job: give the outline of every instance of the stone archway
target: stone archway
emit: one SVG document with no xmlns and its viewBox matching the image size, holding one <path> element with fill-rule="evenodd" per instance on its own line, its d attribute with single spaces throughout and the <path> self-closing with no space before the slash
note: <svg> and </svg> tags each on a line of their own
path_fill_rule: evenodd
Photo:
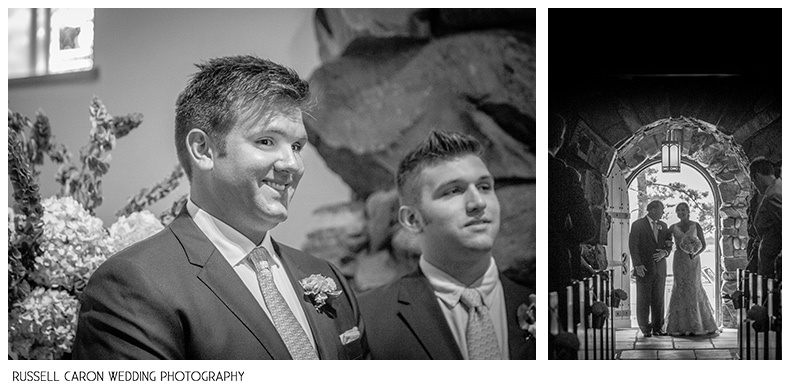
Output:
<svg viewBox="0 0 790 389">
<path fill-rule="evenodd" d="M 721 132 L 712 124 L 693 118 L 680 117 L 662 119 L 642 127 L 632 136 L 621 143 L 618 148 L 616 163 L 626 177 L 640 169 L 646 162 L 659 156 L 661 143 L 664 139 L 668 130 L 673 130 L 681 144 L 683 158 L 697 163 L 713 181 L 715 185 L 714 195 L 718 196 L 719 209 L 717 226 L 719 239 L 718 245 L 720 256 L 722 287 L 722 295 L 731 295 L 736 289 L 736 270 L 747 265 L 748 221 L 747 211 L 753 191 L 753 186 L 748 173 L 748 160 L 740 145 L 733 141 L 732 137 Z M 721 303 L 722 322 L 724 326 L 734 327 L 738 324 L 731 301 L 727 300 Z"/>
</svg>

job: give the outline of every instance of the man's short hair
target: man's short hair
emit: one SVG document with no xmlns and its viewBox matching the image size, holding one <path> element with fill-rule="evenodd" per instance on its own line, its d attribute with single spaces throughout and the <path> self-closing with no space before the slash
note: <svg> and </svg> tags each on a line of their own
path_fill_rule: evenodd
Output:
<svg viewBox="0 0 790 389">
<path fill-rule="evenodd" d="M 415 191 L 413 187 L 418 175 L 424 168 L 435 165 L 440 162 L 454 159 L 469 154 L 482 156 L 482 145 L 474 137 L 456 132 L 442 132 L 432 131 L 428 138 L 406 154 L 400 162 L 396 177 L 396 183 L 401 205 L 414 204 L 419 201 L 419 191 Z"/>
<path fill-rule="evenodd" d="M 773 163 L 763 157 L 759 157 L 754 159 L 749 166 L 750 176 L 753 180 L 757 176 L 754 174 L 759 173 L 765 175 L 774 176 L 775 172 Z"/>
<path fill-rule="evenodd" d="M 199 70 L 178 97 L 176 104 L 175 139 L 178 158 L 187 175 L 191 180 L 191 167 L 185 139 L 190 130 L 196 128 L 201 129 L 218 144 L 220 156 L 224 155 L 226 135 L 239 120 L 256 115 L 269 115 L 273 109 L 307 109 L 309 98 L 309 87 L 307 82 L 301 79 L 295 71 L 270 61 L 253 56 L 246 55 L 216 58 L 202 64 L 196 64 Z"/>
<path fill-rule="evenodd" d="M 664 207 L 662 202 L 658 200 L 653 200 L 655 201 L 651 201 L 647 206 L 647 210 L 648 212 L 660 206 Z"/>
</svg>

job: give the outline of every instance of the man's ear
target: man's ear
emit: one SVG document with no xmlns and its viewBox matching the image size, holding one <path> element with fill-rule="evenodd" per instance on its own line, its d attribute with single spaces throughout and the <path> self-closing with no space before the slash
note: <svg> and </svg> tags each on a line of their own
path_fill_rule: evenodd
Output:
<svg viewBox="0 0 790 389">
<path fill-rule="evenodd" d="M 191 162 L 196 169 L 207 171 L 212 169 L 215 155 L 211 139 L 202 129 L 194 128 L 188 133 L 185 141 L 187 142 L 187 147 Z"/>
<path fill-rule="evenodd" d="M 406 205 L 402 205 L 398 211 L 398 219 L 401 225 L 405 228 L 414 233 L 418 233 L 422 232 L 424 223 L 421 215 L 415 207 Z"/>
</svg>

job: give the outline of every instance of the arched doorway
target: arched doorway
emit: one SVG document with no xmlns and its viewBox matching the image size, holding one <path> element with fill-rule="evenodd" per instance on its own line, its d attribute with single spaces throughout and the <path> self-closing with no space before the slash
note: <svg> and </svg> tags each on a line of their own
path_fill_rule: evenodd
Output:
<svg viewBox="0 0 790 389">
<path fill-rule="evenodd" d="M 641 167 L 633 171 L 625 180 L 629 194 L 630 220 L 631 224 L 638 218 L 644 217 L 647 202 L 657 199 L 655 195 L 640 201 L 638 194 L 640 190 L 644 191 L 648 188 L 639 188 L 638 177 L 652 176 L 656 178 L 659 185 L 668 185 L 674 183 L 682 185 L 678 190 L 664 190 L 670 193 L 660 196 L 665 205 L 665 222 L 670 226 L 678 221 L 675 212 L 675 206 L 681 201 L 686 201 L 690 196 L 682 196 L 682 192 L 690 193 L 695 190 L 698 194 L 706 194 L 690 201 L 692 220 L 700 222 L 707 237 L 706 250 L 700 254 L 702 269 L 702 285 L 714 310 L 717 323 L 722 324 L 721 276 L 722 272 L 718 242 L 720 231 L 717 225 L 719 204 L 718 203 L 719 195 L 714 181 L 700 165 L 684 157 L 680 173 L 660 173 L 660 160 L 654 159 L 644 162 Z M 667 275 L 665 293 L 665 304 L 668 305 L 674 280 L 673 268 L 674 254 L 667 258 Z M 631 299 L 631 321 L 635 322 L 635 299 Z M 629 295 L 635 295 L 636 290 L 635 280 L 632 276 Z M 669 311 L 665 305 L 665 312 Z"/>
<path fill-rule="evenodd" d="M 609 187 L 609 205 L 608 212 L 613 222 L 610 230 L 607 254 L 612 265 L 621 269 L 619 279 L 615 279 L 615 286 L 623 287 L 629 285 L 627 236 L 631 221 L 628 214 L 627 185 L 626 179 L 660 157 L 661 142 L 665 139 L 667 131 L 675 131 L 681 144 L 682 155 L 685 164 L 699 170 L 709 182 L 716 198 L 716 246 L 717 278 L 721 282 L 717 289 L 722 297 L 734 293 L 736 270 L 747 266 L 746 247 L 748 241 L 747 208 L 754 189 L 748 174 L 748 161 L 741 147 L 729 136 L 721 132 L 712 124 L 693 118 L 678 117 L 659 120 L 643 127 L 618 145 L 616 158 L 607 180 Z M 722 325 L 733 328 L 737 323 L 733 306 L 729 300 L 717 298 Z M 625 318 L 627 307 L 619 310 L 621 325 L 629 324 Z"/>
</svg>

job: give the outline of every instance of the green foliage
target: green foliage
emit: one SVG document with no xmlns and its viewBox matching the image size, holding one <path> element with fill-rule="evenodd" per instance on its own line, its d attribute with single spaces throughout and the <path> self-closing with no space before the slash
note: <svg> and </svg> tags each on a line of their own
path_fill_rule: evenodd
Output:
<svg viewBox="0 0 790 389">
<path fill-rule="evenodd" d="M 697 210 L 699 215 L 698 221 L 706 234 L 714 231 L 715 227 L 713 202 L 705 200 L 711 193 L 707 191 L 701 191 L 689 188 L 686 184 L 678 182 L 662 183 L 658 182 L 656 174 L 658 169 L 652 168 L 646 168 L 637 179 L 638 200 L 640 204 L 640 218 L 646 213 L 646 206 L 649 201 L 654 200 L 659 200 L 663 202 L 666 208 L 671 208 L 682 202 L 688 203 L 691 210 Z"/>
<path fill-rule="evenodd" d="M 127 204 L 120 210 L 115 213 L 116 217 L 126 216 L 147 208 L 152 204 L 165 197 L 171 192 L 176 189 L 179 184 L 180 179 L 184 176 L 184 171 L 179 163 L 168 176 L 149 189 L 144 188 L 136 195 L 127 200 Z"/>
<path fill-rule="evenodd" d="M 25 147 L 24 133 L 16 132 L 30 122 L 25 118 L 9 115 L 9 138 L 8 145 L 9 179 L 14 190 L 14 197 L 19 215 L 9 215 L 8 273 L 8 296 L 9 308 L 15 302 L 25 297 L 31 291 L 30 284 L 26 281 L 28 273 L 33 270 L 34 258 L 42 253 L 41 245 L 43 209 L 35 174 L 30 165 L 30 155 Z"/>
</svg>

